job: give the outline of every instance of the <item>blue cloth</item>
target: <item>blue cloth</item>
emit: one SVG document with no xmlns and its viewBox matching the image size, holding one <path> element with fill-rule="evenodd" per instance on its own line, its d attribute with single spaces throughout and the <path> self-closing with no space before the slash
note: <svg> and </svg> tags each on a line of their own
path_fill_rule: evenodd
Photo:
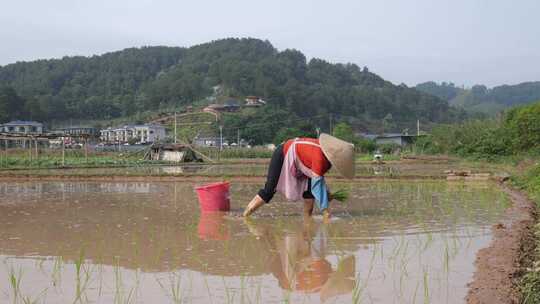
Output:
<svg viewBox="0 0 540 304">
<path fill-rule="evenodd" d="M 327 187 L 323 176 L 312 178 L 311 179 L 311 192 L 315 198 L 317 206 L 320 211 L 322 211 L 328 208 L 329 207 L 329 203 Z"/>
</svg>

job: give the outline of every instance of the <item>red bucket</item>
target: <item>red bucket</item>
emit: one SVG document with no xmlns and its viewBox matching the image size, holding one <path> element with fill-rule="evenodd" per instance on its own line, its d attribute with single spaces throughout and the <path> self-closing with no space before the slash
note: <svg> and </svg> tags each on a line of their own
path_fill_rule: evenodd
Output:
<svg viewBox="0 0 540 304">
<path fill-rule="evenodd" d="M 195 188 L 198 196 L 201 212 L 226 211 L 230 211 L 229 186 L 229 182 L 219 182 L 210 184 L 199 186 Z"/>
</svg>

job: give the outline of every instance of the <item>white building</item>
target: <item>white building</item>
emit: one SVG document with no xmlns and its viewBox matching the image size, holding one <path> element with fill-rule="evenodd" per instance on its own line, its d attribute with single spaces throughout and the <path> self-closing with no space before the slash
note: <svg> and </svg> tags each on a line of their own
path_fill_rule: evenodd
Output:
<svg viewBox="0 0 540 304">
<path fill-rule="evenodd" d="M 255 96 L 247 96 L 245 100 L 246 101 L 245 106 L 246 107 L 260 107 L 266 105 L 266 101 L 265 101 L 259 97 Z"/>
<path fill-rule="evenodd" d="M 117 128 L 111 128 L 105 129 L 100 131 L 100 138 L 102 142 L 115 143 L 126 143 L 133 139 L 137 138 L 137 143 L 145 144 L 146 143 L 152 143 L 164 139 L 166 136 L 165 128 L 161 125 L 157 124 L 145 124 L 143 125 L 127 125 Z"/>
<path fill-rule="evenodd" d="M 200 137 L 198 136 L 194 138 L 193 142 L 195 146 L 208 147 L 219 147 L 221 142 L 221 141 L 220 137 Z"/>
<path fill-rule="evenodd" d="M 16 120 L 0 125 L 0 132 L 9 133 L 33 134 L 39 134 L 43 133 L 43 124 L 38 122 L 32 121 L 24 121 Z"/>
</svg>

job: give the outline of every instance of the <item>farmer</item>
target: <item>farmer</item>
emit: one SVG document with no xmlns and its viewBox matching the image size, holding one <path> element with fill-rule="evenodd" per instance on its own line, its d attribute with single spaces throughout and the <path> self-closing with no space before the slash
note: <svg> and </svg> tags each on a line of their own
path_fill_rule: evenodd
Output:
<svg viewBox="0 0 540 304">
<path fill-rule="evenodd" d="M 318 139 L 308 138 L 301 138 L 291 139 L 279 145 L 274 152 L 271 159 L 265 185 L 251 201 L 247 206 L 243 214 L 247 217 L 264 204 L 269 203 L 277 190 L 281 193 L 290 201 L 298 201 L 303 198 L 304 202 L 304 216 L 311 217 L 315 201 L 325 220 L 330 219 L 329 200 L 331 200 L 325 181 L 324 176 L 331 167 L 335 167 L 340 174 L 349 179 L 354 178 L 354 145 L 324 133 Z"/>
</svg>

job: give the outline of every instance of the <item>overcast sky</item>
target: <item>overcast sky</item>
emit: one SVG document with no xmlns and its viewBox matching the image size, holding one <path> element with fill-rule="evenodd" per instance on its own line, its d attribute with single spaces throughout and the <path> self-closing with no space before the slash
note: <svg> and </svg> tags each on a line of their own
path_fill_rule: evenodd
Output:
<svg viewBox="0 0 540 304">
<path fill-rule="evenodd" d="M 540 0 L 352 0 L 348 1 L 288 0 L 259 1 L 255 0 L 196 0 L 190 1 L 174 0 L 19 0 L 15 1 L 1 0 L 0 19 L 0 66 L 18 61 L 60 57 L 67 55 L 93 55 L 135 46 L 152 45 L 189 46 L 225 37 L 252 37 L 270 40 L 279 50 L 294 48 L 303 52 L 308 58 L 317 57 L 334 62 L 352 62 L 362 66 L 368 66 L 370 70 L 395 83 L 415 84 L 426 81 L 450 81 L 468 86 L 479 83 L 490 86 L 540 80 L 540 26 L 537 21 L 540 8 Z"/>
</svg>

